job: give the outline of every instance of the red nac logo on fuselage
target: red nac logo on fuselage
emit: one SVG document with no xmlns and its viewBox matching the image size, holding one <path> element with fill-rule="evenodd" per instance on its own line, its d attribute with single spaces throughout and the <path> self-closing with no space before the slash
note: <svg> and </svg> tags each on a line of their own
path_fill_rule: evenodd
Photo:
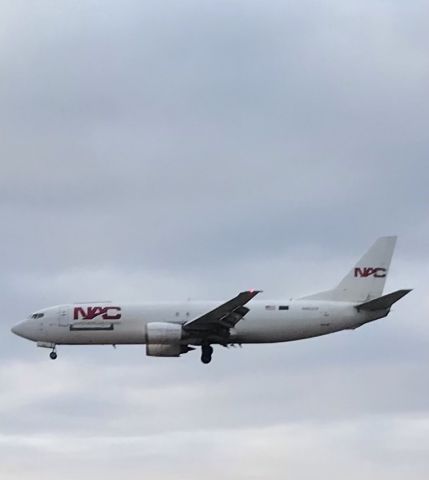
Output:
<svg viewBox="0 0 429 480">
<path fill-rule="evenodd" d="M 358 267 L 354 269 L 354 276 L 357 277 L 361 277 L 366 278 L 372 276 L 376 278 L 385 278 L 387 274 L 387 269 L 379 267 Z"/>
<path fill-rule="evenodd" d="M 90 306 L 86 307 L 74 307 L 74 320 L 93 320 L 100 316 L 104 320 L 117 320 L 121 319 L 121 308 L 116 306 Z"/>
</svg>

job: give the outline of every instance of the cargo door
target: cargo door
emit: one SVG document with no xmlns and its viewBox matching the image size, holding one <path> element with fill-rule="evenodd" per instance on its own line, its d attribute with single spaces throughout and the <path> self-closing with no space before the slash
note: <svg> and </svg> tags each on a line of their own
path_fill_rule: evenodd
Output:
<svg viewBox="0 0 429 480">
<path fill-rule="evenodd" d="M 70 307 L 66 306 L 60 306 L 58 310 L 58 325 L 62 327 L 68 327 L 70 324 Z"/>
</svg>

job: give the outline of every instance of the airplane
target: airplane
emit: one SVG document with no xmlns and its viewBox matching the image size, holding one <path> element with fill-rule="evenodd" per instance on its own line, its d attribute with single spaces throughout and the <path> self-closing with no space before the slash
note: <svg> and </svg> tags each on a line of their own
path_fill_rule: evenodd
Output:
<svg viewBox="0 0 429 480">
<path fill-rule="evenodd" d="M 211 363 L 213 351 L 212 345 L 231 346 L 239 345 L 284 342 L 315 337 L 345 330 L 352 330 L 388 315 L 393 304 L 409 293 L 410 289 L 398 290 L 383 296 L 384 285 L 388 274 L 397 236 L 380 237 L 335 288 L 308 296 L 289 300 L 255 300 L 260 290 L 248 290 L 225 302 L 169 302 L 134 305 L 105 302 L 83 303 L 61 305 L 39 310 L 11 329 L 14 334 L 37 343 L 37 346 L 51 349 L 50 359 L 57 359 L 57 345 L 100 345 L 145 344 L 147 356 L 164 357 L 178 357 L 201 346 L 201 361 L 205 364 Z"/>
</svg>

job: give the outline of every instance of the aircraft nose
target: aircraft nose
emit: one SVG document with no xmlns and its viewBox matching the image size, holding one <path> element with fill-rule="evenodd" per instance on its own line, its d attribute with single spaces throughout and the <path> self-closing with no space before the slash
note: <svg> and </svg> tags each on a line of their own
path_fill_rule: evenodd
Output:
<svg viewBox="0 0 429 480">
<path fill-rule="evenodd" d="M 28 322 L 24 321 L 22 322 L 20 322 L 11 328 L 11 332 L 17 335 L 25 338 L 26 336 L 26 329 L 27 331 L 26 324 Z"/>
</svg>

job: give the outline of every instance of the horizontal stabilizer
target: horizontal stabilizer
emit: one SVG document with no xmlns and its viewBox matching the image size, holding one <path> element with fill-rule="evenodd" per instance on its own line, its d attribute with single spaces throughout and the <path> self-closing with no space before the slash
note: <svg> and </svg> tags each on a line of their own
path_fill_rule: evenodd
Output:
<svg viewBox="0 0 429 480">
<path fill-rule="evenodd" d="M 413 290 L 407 289 L 402 289 L 404 290 L 399 290 L 383 296 L 379 297 L 375 299 L 361 304 L 355 307 L 359 310 L 364 310 L 368 311 L 383 310 L 389 309 L 392 305 L 398 301 Z"/>
</svg>

